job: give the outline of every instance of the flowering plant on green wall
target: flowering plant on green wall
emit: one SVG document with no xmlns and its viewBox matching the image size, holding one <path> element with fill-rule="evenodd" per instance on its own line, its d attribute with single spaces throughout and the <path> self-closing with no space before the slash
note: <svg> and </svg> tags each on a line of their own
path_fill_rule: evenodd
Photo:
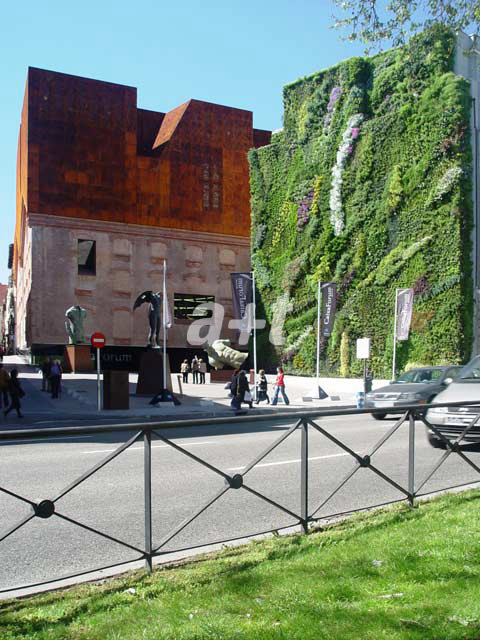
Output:
<svg viewBox="0 0 480 640">
<path fill-rule="evenodd" d="M 336 157 L 336 162 L 332 169 L 332 178 L 329 204 L 331 213 L 330 220 L 333 227 L 335 235 L 339 235 L 343 232 L 345 225 L 341 191 L 343 180 L 343 172 L 348 159 L 353 150 L 353 142 L 358 138 L 360 125 L 364 119 L 364 115 L 359 113 L 352 116 L 349 120 L 346 128 L 342 136 L 341 142 Z"/>
</svg>

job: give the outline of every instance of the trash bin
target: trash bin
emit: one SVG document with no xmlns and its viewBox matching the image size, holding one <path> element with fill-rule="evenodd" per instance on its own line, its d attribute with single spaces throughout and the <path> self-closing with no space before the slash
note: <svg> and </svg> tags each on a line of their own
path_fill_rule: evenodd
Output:
<svg viewBox="0 0 480 640">
<path fill-rule="evenodd" d="M 103 374 L 103 408 L 107 410 L 122 409 L 129 409 L 129 372 L 127 371 L 106 370 Z"/>
<path fill-rule="evenodd" d="M 357 408 L 364 408 L 365 400 L 365 396 L 364 392 L 361 391 L 356 393 Z"/>
</svg>

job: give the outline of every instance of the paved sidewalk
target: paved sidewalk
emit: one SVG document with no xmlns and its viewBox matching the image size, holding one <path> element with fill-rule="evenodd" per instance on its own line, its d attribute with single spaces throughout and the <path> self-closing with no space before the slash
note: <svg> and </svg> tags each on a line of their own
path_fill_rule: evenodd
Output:
<svg viewBox="0 0 480 640">
<path fill-rule="evenodd" d="M 228 393 L 223 383 L 210 383 L 208 373 L 206 384 L 181 384 L 181 394 L 178 381 L 179 374 L 172 374 L 173 389 L 182 405 L 176 406 L 170 403 L 160 403 L 155 406 L 148 404 L 152 397 L 136 397 L 135 392 L 138 374 L 130 374 L 130 409 L 97 411 L 97 383 L 96 374 L 64 374 L 62 378 L 62 392 L 59 399 L 52 399 L 49 393 L 41 391 L 42 381 L 41 373 L 34 367 L 25 363 L 20 356 L 9 356 L 4 358 L 4 366 L 9 369 L 16 367 L 26 394 L 22 401 L 22 411 L 27 418 L 31 414 L 44 414 L 48 416 L 103 417 L 125 419 L 131 418 L 168 419 L 180 418 L 209 417 L 232 415 Z M 316 384 L 315 378 L 289 376 L 285 376 L 286 392 L 290 400 L 289 410 L 313 410 L 325 408 L 356 406 L 356 392 L 362 388 L 362 380 L 328 379 L 320 379 L 321 386 L 330 395 L 325 400 L 314 399 Z M 244 404 L 245 408 L 251 413 L 285 411 L 286 407 L 280 396 L 278 404 L 274 407 L 263 402 L 251 410 Z M 273 384 L 275 376 L 268 376 L 270 399 L 273 394 Z M 22 422 L 12 412 L 5 421 L 11 422 Z M 378 381 L 377 386 L 384 381 Z"/>
</svg>

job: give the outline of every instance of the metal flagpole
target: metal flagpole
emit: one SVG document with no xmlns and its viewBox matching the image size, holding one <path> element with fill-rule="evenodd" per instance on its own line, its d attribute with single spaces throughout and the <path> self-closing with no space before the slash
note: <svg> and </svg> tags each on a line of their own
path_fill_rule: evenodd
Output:
<svg viewBox="0 0 480 640">
<path fill-rule="evenodd" d="M 319 280 L 318 284 L 317 299 L 317 340 L 316 363 L 316 370 L 317 386 L 319 386 L 320 347 L 321 327 L 321 283 Z"/>
<path fill-rule="evenodd" d="M 167 394 L 167 377 L 166 354 L 167 354 L 166 347 L 167 338 L 166 315 L 166 305 L 167 301 L 166 298 L 167 294 L 166 283 L 166 261 L 164 258 L 163 283 L 163 306 L 162 310 L 163 326 L 163 383 L 164 393 Z"/>
<path fill-rule="evenodd" d="M 252 291 L 253 313 L 253 341 L 254 363 L 254 400 L 257 401 L 257 388 L 256 384 L 257 366 L 256 337 L 256 306 L 255 283 L 255 275 L 252 269 Z"/>
<path fill-rule="evenodd" d="M 392 372 L 392 380 L 395 379 L 396 359 L 397 326 L 398 297 L 398 293 L 399 289 L 397 287 L 395 290 L 395 302 L 394 325 L 393 349 Z"/>
</svg>

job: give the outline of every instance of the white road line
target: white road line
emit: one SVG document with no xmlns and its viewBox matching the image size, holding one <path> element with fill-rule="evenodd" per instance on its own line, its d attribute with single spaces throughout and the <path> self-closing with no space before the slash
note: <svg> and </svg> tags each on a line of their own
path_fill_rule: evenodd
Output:
<svg viewBox="0 0 480 640">
<path fill-rule="evenodd" d="M 42 445 L 45 442 L 57 440 L 64 440 L 68 438 L 68 440 L 73 439 L 87 439 L 93 437 L 90 435 L 86 435 L 82 436 L 64 436 L 44 438 L 28 439 L 4 440 L 0 440 L 0 445 L 6 443 L 22 443 L 31 442 Z"/>
<path fill-rule="evenodd" d="M 293 459 L 295 460 L 290 460 L 275 462 L 265 463 L 256 465 L 255 468 L 274 466 L 288 464 L 297 463 L 301 462 L 301 459 Z M 308 460 L 311 461 L 325 459 L 340 457 L 345 456 L 351 455 L 347 453 L 340 453 L 338 454 L 334 454 L 322 456 L 313 457 L 309 457 Z M 246 468 L 243 466 L 239 467 L 228 468 L 227 471 L 240 471 Z"/>
<path fill-rule="evenodd" d="M 184 446 L 209 445 L 213 444 L 217 445 L 223 443 L 217 442 L 208 441 L 204 442 L 173 442 L 179 446 Z M 81 452 L 82 454 L 105 453 L 112 452 L 116 450 L 116 448 L 112 449 L 105 449 L 101 450 L 85 451 Z M 130 447 L 125 451 L 134 451 L 139 450 L 143 451 L 144 447 L 143 445 L 139 446 L 134 446 Z M 151 448 L 171 448 L 170 445 L 165 444 L 159 445 L 154 445 L 152 444 Z"/>
</svg>

